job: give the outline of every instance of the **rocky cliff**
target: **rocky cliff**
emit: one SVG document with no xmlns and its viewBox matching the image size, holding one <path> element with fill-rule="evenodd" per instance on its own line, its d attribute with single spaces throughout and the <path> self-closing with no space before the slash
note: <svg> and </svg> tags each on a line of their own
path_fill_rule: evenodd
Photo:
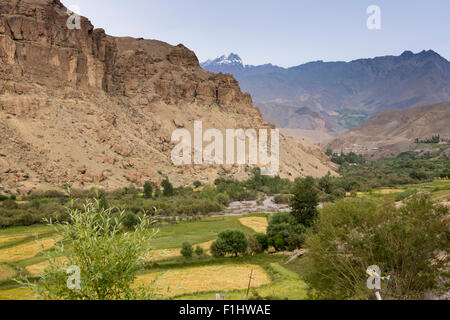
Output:
<svg viewBox="0 0 450 320">
<path fill-rule="evenodd" d="M 215 74 L 202 70 L 194 53 L 182 45 L 174 46 L 159 41 L 108 36 L 103 29 L 95 29 L 88 19 L 81 17 L 80 29 L 71 29 L 65 24 L 71 13 L 57 0 L 0 0 L 0 185 L 5 189 L 26 193 L 35 188 L 45 188 L 70 183 L 79 188 L 100 185 L 106 188 L 114 188 L 132 183 L 140 185 L 148 179 L 157 183 L 166 175 L 179 186 L 196 180 L 213 181 L 219 171 L 240 178 L 248 176 L 248 166 L 174 166 L 169 158 L 172 149 L 171 134 L 177 127 L 192 130 L 194 120 L 202 120 L 205 128 L 224 130 L 228 128 L 272 128 L 272 125 L 263 121 L 259 110 L 253 106 L 251 96 L 241 91 L 238 83 L 231 75 Z M 293 178 L 306 175 L 321 176 L 331 170 L 326 156 L 313 147 L 305 147 L 282 135 L 280 143 L 280 176 Z"/>
</svg>

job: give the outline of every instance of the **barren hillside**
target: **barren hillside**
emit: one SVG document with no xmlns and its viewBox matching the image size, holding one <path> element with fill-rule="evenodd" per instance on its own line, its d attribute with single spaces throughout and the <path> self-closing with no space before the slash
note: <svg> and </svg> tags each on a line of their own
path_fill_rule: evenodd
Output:
<svg viewBox="0 0 450 320">
<path fill-rule="evenodd" d="M 394 110 L 385 112 L 371 119 L 359 127 L 345 133 L 337 139 L 328 144 L 327 147 L 337 152 L 343 151 L 347 153 L 351 151 L 368 156 L 373 159 L 377 159 L 386 156 L 395 155 L 401 152 L 408 151 L 414 143 L 415 139 L 424 140 L 428 139 L 435 135 L 439 135 L 443 138 L 450 139 L 450 102 L 446 102 L 430 106 L 417 107 L 404 110 Z"/>
<path fill-rule="evenodd" d="M 108 188 L 114 188 L 132 183 L 139 185 L 148 180 L 158 183 L 167 175 L 177 186 L 197 180 L 212 182 L 220 171 L 241 179 L 248 175 L 248 166 L 193 166 L 177 167 L 172 164 L 170 156 L 173 145 L 170 134 L 177 128 L 192 129 L 194 120 L 202 120 L 204 129 L 273 128 L 271 124 L 263 121 L 259 110 L 253 106 L 250 95 L 241 92 L 238 82 L 230 75 L 215 75 L 200 68 L 196 55 L 182 45 L 172 46 L 161 41 L 127 38 L 117 38 L 106 35 L 103 29 L 95 29 L 87 18 L 81 18 L 81 30 L 67 28 L 66 23 L 69 16 L 65 7 L 57 0 L 0 0 L 0 185 L 6 189 L 26 193 L 35 188 L 48 188 L 69 183 L 80 189 L 98 185 Z M 321 176 L 332 170 L 326 156 L 318 148 L 303 145 L 281 135 L 280 148 L 280 176 L 292 178 L 308 175 Z"/>
</svg>

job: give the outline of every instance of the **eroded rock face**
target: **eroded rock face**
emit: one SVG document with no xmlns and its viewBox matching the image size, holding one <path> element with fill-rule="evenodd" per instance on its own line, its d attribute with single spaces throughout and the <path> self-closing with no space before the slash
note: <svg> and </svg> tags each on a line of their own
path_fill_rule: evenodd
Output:
<svg viewBox="0 0 450 320">
<path fill-rule="evenodd" d="M 210 128 L 272 128 L 271 124 L 264 122 L 258 109 L 252 106 L 251 95 L 241 92 L 238 82 L 230 75 L 209 73 L 202 69 L 195 54 L 182 45 L 174 46 L 159 41 L 107 36 L 103 29 L 95 29 L 88 19 L 81 17 L 81 30 L 67 28 L 68 10 L 57 0 L 0 0 L 0 154 L 0 183 L 5 189 L 20 188 L 23 181 L 41 187 L 60 185 L 67 182 L 84 187 L 100 184 L 109 189 L 132 183 L 141 185 L 149 179 L 156 183 L 167 175 L 177 184 L 189 183 L 196 180 L 213 181 L 221 167 L 173 167 L 170 158 L 172 131 L 181 127 L 192 129 L 194 120 L 204 120 L 205 129 Z M 329 172 L 328 162 L 303 151 L 292 141 L 282 137 L 282 176 L 293 177 L 310 174 L 318 176 Z M 229 173 L 238 177 L 247 177 L 249 170 L 241 166 L 233 166 Z M 6 173 L 4 167 L 24 174 L 19 177 Z M 300 168 L 298 164 L 303 159 L 309 164 Z"/>
<path fill-rule="evenodd" d="M 94 87 L 101 88 L 106 85 L 108 74 L 111 70 L 115 49 L 112 43 L 106 40 L 106 35 L 102 29 L 95 29 L 86 17 L 81 19 L 81 29 L 74 32 L 65 26 L 69 16 L 65 7 L 58 1 L 46 1 L 26 0 L 24 1 L 2 1 L 0 8 L 1 15 L 0 22 L 0 56 L 5 68 L 14 75 L 29 78 L 34 80 L 38 79 L 48 85 L 72 85 L 82 88 Z"/>
<path fill-rule="evenodd" d="M 217 75 L 209 74 L 201 70 L 198 60 L 194 53 L 182 45 L 173 47 L 161 42 L 128 38 L 115 38 L 107 36 L 103 29 L 95 29 L 88 19 L 81 17 L 81 30 L 67 28 L 66 23 L 69 16 L 65 7 L 58 1 L 41 1 L 25 0 L 2 3 L 0 7 L 0 55 L 3 67 L 16 76 L 42 81 L 46 84 L 58 87 L 70 85 L 79 89 L 88 90 L 95 87 L 110 92 L 131 97 L 142 94 L 151 96 L 150 100 L 159 99 L 171 103 L 198 98 L 199 102 L 228 105 L 232 103 L 251 104 L 250 96 L 242 93 L 236 80 L 231 75 Z"/>
</svg>

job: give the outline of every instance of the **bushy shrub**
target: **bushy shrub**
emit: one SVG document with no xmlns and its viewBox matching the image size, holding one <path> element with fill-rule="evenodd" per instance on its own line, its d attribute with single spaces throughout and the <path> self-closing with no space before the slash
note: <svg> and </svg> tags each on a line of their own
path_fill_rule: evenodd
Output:
<svg viewBox="0 0 450 320">
<path fill-rule="evenodd" d="M 444 170 L 439 174 L 440 178 L 446 179 L 444 178 L 450 178 L 450 168 L 449 170 L 448 168 Z"/>
<path fill-rule="evenodd" d="M 16 215 L 17 215 L 17 211 L 13 209 L 12 210 L 10 209 L 5 209 L 0 207 L 0 216 L 5 217 L 12 217 Z"/>
<path fill-rule="evenodd" d="M 258 254 L 263 252 L 262 246 L 261 245 L 258 241 L 254 235 L 250 236 L 249 235 L 248 241 L 249 245 L 248 246 L 248 250 L 250 254 Z"/>
<path fill-rule="evenodd" d="M 235 201 L 239 201 L 252 200 L 256 199 L 257 195 L 257 191 L 255 190 L 250 190 L 245 188 L 244 186 L 237 182 L 234 182 L 227 186 L 226 191 L 230 198 Z"/>
<path fill-rule="evenodd" d="M 204 249 L 202 247 L 198 246 L 197 246 L 195 250 L 195 254 L 198 256 L 203 256 L 204 254 Z"/>
<path fill-rule="evenodd" d="M 89 202 L 80 210 L 69 209 L 70 223 L 56 225 L 56 236 L 62 239 L 53 249 L 44 253 L 49 263 L 39 282 L 22 281 L 22 285 L 26 286 L 33 290 L 37 297 L 44 300 L 138 300 L 154 298 L 152 287 L 137 287 L 135 283 L 137 271 L 143 267 L 146 256 L 149 252 L 152 232 L 149 227 L 150 221 L 144 218 L 132 233 L 126 231 L 122 223 L 124 212 L 120 212 L 115 218 L 110 209 L 105 209 L 100 207 L 98 202 Z M 68 285 L 68 266 L 78 266 L 81 283 L 76 290 Z"/>
<path fill-rule="evenodd" d="M 0 228 L 5 228 L 13 226 L 13 220 L 10 218 L 2 216 L 0 216 Z"/>
<path fill-rule="evenodd" d="M 230 199 L 227 194 L 222 193 L 218 193 L 220 194 L 217 194 L 216 198 L 215 198 L 217 202 L 226 207 L 227 206 L 230 204 Z"/>
<path fill-rule="evenodd" d="M 17 217 L 16 224 L 16 225 L 25 226 L 29 226 L 34 224 L 38 222 L 40 222 L 38 218 L 32 215 L 31 213 L 27 212 L 28 213 L 24 213 Z"/>
<path fill-rule="evenodd" d="M 225 241 L 221 240 L 218 239 L 211 244 L 210 250 L 212 255 L 216 258 L 223 257 L 226 255 L 227 249 L 228 249 L 226 244 Z"/>
<path fill-rule="evenodd" d="M 274 199 L 274 202 L 277 204 L 289 204 L 290 200 L 292 199 L 293 195 L 289 194 L 279 194 L 281 195 L 277 195 Z"/>
<path fill-rule="evenodd" d="M 274 250 L 280 251 L 284 250 L 286 247 L 285 241 L 281 234 L 277 234 L 274 236 L 269 238 L 268 242 L 270 246 L 272 246 L 276 249 Z"/>
<path fill-rule="evenodd" d="M 300 224 L 291 213 L 287 212 L 282 212 L 273 215 L 269 221 L 269 224 L 267 229 L 267 233 L 269 244 L 275 248 L 278 251 L 287 249 L 290 250 L 296 249 L 302 245 L 304 238 L 306 229 L 304 225 Z"/>
<path fill-rule="evenodd" d="M 18 209 L 19 206 L 18 205 L 15 200 L 11 199 L 9 199 L 4 201 L 3 200 L 2 206 L 3 204 L 3 208 L 11 210 Z"/>
<path fill-rule="evenodd" d="M 129 211 L 125 213 L 122 219 L 122 222 L 124 226 L 127 230 L 134 230 L 137 225 L 139 225 L 140 221 L 139 217 L 135 214 L 132 212 Z"/>
<path fill-rule="evenodd" d="M 401 208 L 396 208 L 393 203 L 380 203 L 360 198 L 341 200 L 332 205 L 325 206 L 314 226 L 314 232 L 309 233 L 305 245 L 309 250 L 303 260 L 303 277 L 318 298 L 329 299 L 370 299 L 372 294 L 366 285 L 367 276 L 366 271 L 369 266 L 376 265 L 382 269 L 382 276 L 391 276 L 390 281 L 383 285 L 381 293 L 385 299 L 409 299 L 422 298 L 425 291 L 429 290 L 436 286 L 439 274 L 448 267 L 449 257 L 450 229 L 448 215 L 450 210 L 446 207 L 434 205 L 428 196 L 414 196 Z"/>
<path fill-rule="evenodd" d="M 268 236 L 266 234 L 262 233 L 256 233 L 254 236 L 260 245 L 263 251 L 267 250 L 269 245 L 268 242 Z"/>
<path fill-rule="evenodd" d="M 180 252 L 183 257 L 187 259 L 191 259 L 193 255 L 193 250 L 192 246 L 189 242 L 185 242 L 182 244 L 182 248 Z"/>
<path fill-rule="evenodd" d="M 413 179 L 420 180 L 424 180 L 428 178 L 428 175 L 423 171 L 415 171 L 415 170 L 410 173 L 410 177 Z"/>
<path fill-rule="evenodd" d="M 249 251 L 251 254 L 255 254 L 262 253 L 266 250 L 267 250 L 269 246 L 268 242 L 268 238 L 266 234 L 261 233 L 257 233 L 253 235 L 252 235 L 248 238 L 249 244 Z"/>
<path fill-rule="evenodd" d="M 346 196 L 346 190 L 344 188 L 338 187 L 336 188 L 334 188 L 332 193 L 336 199 L 343 198 Z"/>
<path fill-rule="evenodd" d="M 236 256 L 240 254 L 245 254 L 247 250 L 248 246 L 248 241 L 245 235 L 242 231 L 236 230 L 227 230 L 222 232 L 218 235 L 218 239 L 211 245 L 211 251 L 214 257 L 222 257 L 228 254 Z"/>
<path fill-rule="evenodd" d="M 195 181 L 193 184 L 195 188 L 198 188 L 203 185 L 202 184 L 200 181 Z"/>
</svg>

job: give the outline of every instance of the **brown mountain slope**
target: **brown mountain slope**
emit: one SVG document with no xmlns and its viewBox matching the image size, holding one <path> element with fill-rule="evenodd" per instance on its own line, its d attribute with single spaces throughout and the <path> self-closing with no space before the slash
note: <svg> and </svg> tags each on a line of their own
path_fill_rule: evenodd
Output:
<svg viewBox="0 0 450 320">
<path fill-rule="evenodd" d="M 342 149 L 346 153 L 351 151 L 362 154 L 374 159 L 397 154 L 408 150 L 416 138 L 423 140 L 439 134 L 443 138 L 450 139 L 450 102 L 433 105 L 417 107 L 404 110 L 393 110 L 385 112 L 369 120 L 359 127 L 345 133 L 337 139 L 325 146 L 339 153 Z"/>
<path fill-rule="evenodd" d="M 174 46 L 158 41 L 128 38 L 117 38 L 106 35 L 103 29 L 94 29 L 88 19 L 82 17 L 80 30 L 70 30 L 66 25 L 68 10 L 57 0 L 0 0 L 0 184 L 3 188 L 27 192 L 33 188 L 45 188 L 70 182 L 76 187 L 89 187 L 96 185 L 111 188 L 152 180 L 158 183 L 166 174 L 177 185 L 186 184 L 196 180 L 213 181 L 222 170 L 240 179 L 247 176 L 247 166 L 193 166 L 177 167 L 172 164 L 170 156 L 172 148 L 171 135 L 176 128 L 184 127 L 191 130 L 195 120 L 202 120 L 204 129 L 273 128 L 271 124 L 264 122 L 258 109 L 253 107 L 250 95 L 242 93 L 236 80 L 230 75 L 216 75 L 202 70 L 195 54 L 182 45 Z M 326 156 L 318 149 L 296 143 L 292 139 L 280 136 L 280 176 L 293 178 L 306 175 L 321 176 L 332 170 Z"/>
</svg>

